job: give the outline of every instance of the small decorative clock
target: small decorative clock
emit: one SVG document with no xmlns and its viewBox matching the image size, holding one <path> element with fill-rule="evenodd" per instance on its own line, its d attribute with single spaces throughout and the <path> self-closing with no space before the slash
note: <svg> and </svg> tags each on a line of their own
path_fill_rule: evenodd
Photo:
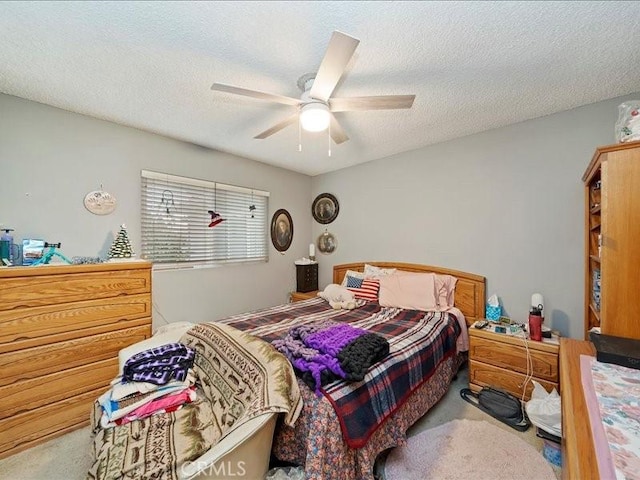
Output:
<svg viewBox="0 0 640 480">
<path fill-rule="evenodd" d="M 116 198 L 109 193 L 101 189 L 101 190 L 92 191 L 87 194 L 84 199 L 84 206 L 92 213 L 98 215 L 107 215 L 111 213 L 115 210 L 117 203 Z"/>
</svg>

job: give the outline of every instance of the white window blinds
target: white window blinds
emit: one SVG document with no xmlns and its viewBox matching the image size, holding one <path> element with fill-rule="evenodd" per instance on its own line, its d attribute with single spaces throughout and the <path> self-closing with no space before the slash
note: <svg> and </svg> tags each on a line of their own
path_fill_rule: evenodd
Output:
<svg viewBox="0 0 640 480">
<path fill-rule="evenodd" d="M 142 170 L 141 175 L 141 216 L 142 256 L 156 264 L 182 264 L 178 266 L 268 260 L 268 238 L 267 217 L 269 192 L 195 179 Z M 210 228 L 212 215 L 208 211 L 214 211 L 225 220 Z"/>
</svg>

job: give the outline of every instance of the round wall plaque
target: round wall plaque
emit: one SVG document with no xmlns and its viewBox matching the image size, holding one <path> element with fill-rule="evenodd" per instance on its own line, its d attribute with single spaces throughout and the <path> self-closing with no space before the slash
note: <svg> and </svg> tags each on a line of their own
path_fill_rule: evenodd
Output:
<svg viewBox="0 0 640 480">
<path fill-rule="evenodd" d="M 97 190 L 88 193 L 84 199 L 84 206 L 92 213 L 98 215 L 107 215 L 111 213 L 115 210 L 117 202 L 115 197 L 106 191 L 101 190 Z"/>
</svg>

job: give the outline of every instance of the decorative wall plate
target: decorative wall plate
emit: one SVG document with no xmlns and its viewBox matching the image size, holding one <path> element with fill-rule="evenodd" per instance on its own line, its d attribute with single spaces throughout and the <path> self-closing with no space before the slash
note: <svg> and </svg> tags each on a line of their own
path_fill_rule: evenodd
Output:
<svg viewBox="0 0 640 480">
<path fill-rule="evenodd" d="M 312 204 L 312 209 L 311 207 L 313 218 L 319 223 L 324 224 L 328 224 L 334 221 L 338 215 L 339 211 L 339 203 L 337 199 L 334 195 L 327 193 L 322 193 L 315 198 Z"/>
<path fill-rule="evenodd" d="M 98 215 L 107 215 L 111 213 L 115 210 L 117 203 L 116 198 L 108 192 L 101 190 L 97 190 L 88 193 L 84 199 L 84 206 L 92 213 Z"/>
<path fill-rule="evenodd" d="M 330 254 L 334 252 L 337 247 L 337 242 L 335 236 L 326 231 L 320 235 L 317 239 L 317 247 L 320 252 L 324 254 Z"/>
</svg>

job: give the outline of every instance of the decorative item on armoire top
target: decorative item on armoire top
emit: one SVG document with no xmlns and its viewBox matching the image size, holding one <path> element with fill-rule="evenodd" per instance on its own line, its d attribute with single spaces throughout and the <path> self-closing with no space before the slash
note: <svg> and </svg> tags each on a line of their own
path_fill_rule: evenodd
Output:
<svg viewBox="0 0 640 480">
<path fill-rule="evenodd" d="M 615 136 L 617 142 L 622 143 L 636 141 L 640 140 L 640 100 L 632 100 L 621 104 L 618 108 L 619 115 L 615 127 Z"/>
<path fill-rule="evenodd" d="M 271 233 L 271 241 L 275 248 L 280 252 L 288 250 L 292 242 L 294 230 L 292 218 L 287 210 L 283 209 L 279 209 L 273 214 L 270 231 Z"/>
<path fill-rule="evenodd" d="M 111 194 L 103 190 L 102 184 L 99 190 L 92 191 L 86 194 L 84 201 L 84 205 L 87 210 L 96 215 L 107 215 L 111 213 L 115 210 L 117 203 L 116 198 Z"/>
<path fill-rule="evenodd" d="M 312 208 L 311 209 L 313 217 L 318 223 L 324 224 L 328 224 L 332 222 L 337 218 L 339 211 L 339 203 L 337 199 L 334 195 L 327 193 L 322 193 L 315 198 L 312 204 Z"/>
<path fill-rule="evenodd" d="M 317 246 L 319 251 L 324 254 L 330 254 L 334 252 L 337 247 L 337 243 L 336 239 L 334 235 L 325 230 L 325 232 L 320 235 L 317 240 Z"/>
<path fill-rule="evenodd" d="M 120 230 L 109 251 L 108 256 L 110 260 L 114 260 L 126 258 L 131 258 L 135 255 L 129 239 L 125 224 L 120 225 Z"/>
</svg>

